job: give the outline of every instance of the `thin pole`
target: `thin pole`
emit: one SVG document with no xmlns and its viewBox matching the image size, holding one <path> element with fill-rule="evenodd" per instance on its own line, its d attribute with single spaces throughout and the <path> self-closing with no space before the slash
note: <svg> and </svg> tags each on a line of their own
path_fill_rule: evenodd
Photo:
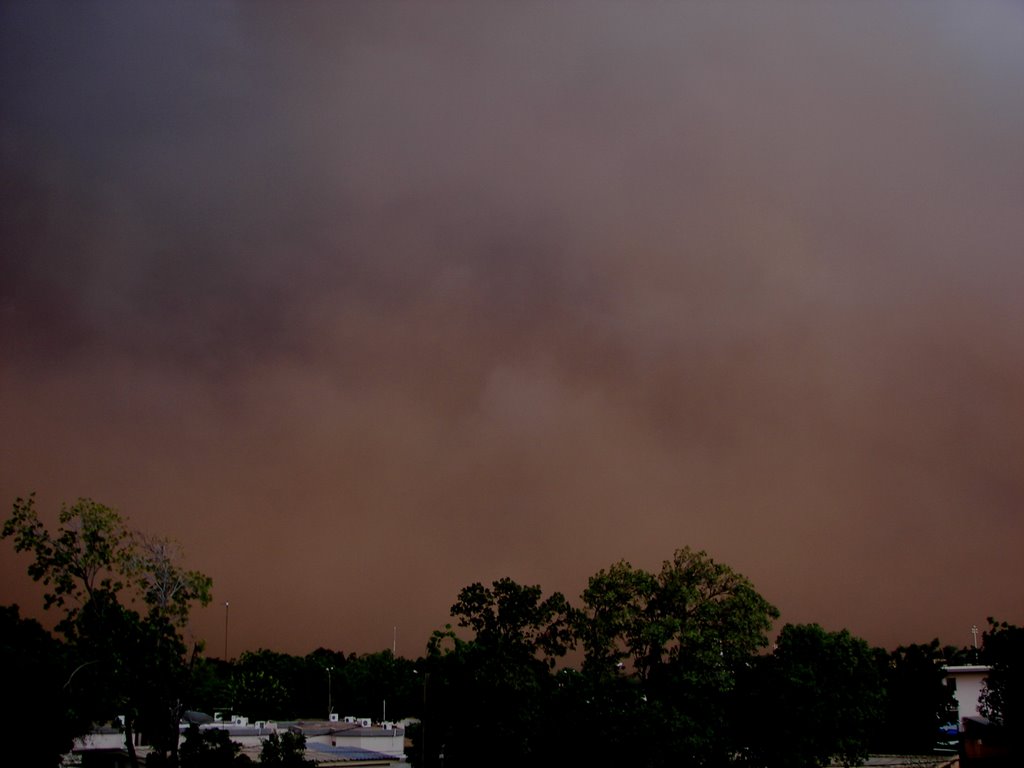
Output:
<svg viewBox="0 0 1024 768">
<path fill-rule="evenodd" d="M 333 711 L 332 698 L 332 678 L 331 674 L 333 667 L 331 666 L 326 667 L 328 678 L 328 720 L 330 720 L 331 715 Z"/>
<path fill-rule="evenodd" d="M 397 628 L 396 624 L 393 628 L 393 657 L 396 656 L 397 638 Z"/>
<path fill-rule="evenodd" d="M 224 658 L 226 662 L 228 659 L 228 632 L 229 610 L 229 602 L 225 602 L 225 621 L 224 644 Z"/>
<path fill-rule="evenodd" d="M 427 688 L 429 677 L 429 672 L 425 672 L 423 683 L 423 712 L 421 720 L 421 762 L 424 767 L 426 766 L 426 736 L 427 714 Z"/>
</svg>

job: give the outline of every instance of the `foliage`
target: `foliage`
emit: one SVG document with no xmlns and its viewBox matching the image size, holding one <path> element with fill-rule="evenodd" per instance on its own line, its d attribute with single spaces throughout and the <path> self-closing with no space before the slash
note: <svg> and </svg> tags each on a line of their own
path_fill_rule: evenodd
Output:
<svg viewBox="0 0 1024 768">
<path fill-rule="evenodd" d="M 548 665 L 553 666 L 557 657 L 564 656 L 572 642 L 568 604 L 564 596 L 557 592 L 543 600 L 540 586 L 522 586 L 507 577 L 494 581 L 490 589 L 477 582 L 462 589 L 455 604 L 451 607 L 451 615 L 458 619 L 459 626 L 471 628 L 475 635 L 475 642 L 487 648 L 525 657 L 542 655 Z"/>
<path fill-rule="evenodd" d="M 59 514 L 59 532 L 53 536 L 40 520 L 35 507 L 35 498 L 33 493 L 28 499 L 17 498 L 14 503 L 11 516 L 5 522 L 2 533 L 3 538 L 12 537 L 16 552 L 30 552 L 35 558 L 28 568 L 29 575 L 49 588 L 44 595 L 45 608 L 67 606 L 67 620 L 73 620 L 82 606 L 99 590 L 116 594 L 123 586 L 121 579 L 128 562 L 128 534 L 119 515 L 113 510 L 88 499 L 80 499 L 70 507 L 63 505 Z"/>
<path fill-rule="evenodd" d="M 220 712 L 232 712 L 230 687 L 234 668 L 232 662 L 223 659 L 198 656 L 193 665 L 189 701 L 189 708 L 209 714 Z"/>
<path fill-rule="evenodd" d="M 212 579 L 196 570 L 186 571 L 176 565 L 184 558 L 181 545 L 168 539 L 136 533 L 132 535 L 131 546 L 127 552 L 126 575 L 136 583 L 151 614 L 165 618 L 174 626 L 183 627 L 187 624 L 191 606 L 196 603 L 206 606 L 211 600 Z"/>
<path fill-rule="evenodd" d="M 611 686 L 626 673 L 628 659 L 645 706 L 635 707 L 625 716 L 644 719 L 628 728 L 629 733 L 643 733 L 649 724 L 659 732 L 659 747 L 646 756 L 647 764 L 668 764 L 681 758 L 693 765 L 710 765 L 727 761 L 737 749 L 735 729 L 724 727 L 733 708 L 738 674 L 750 658 L 768 643 L 767 634 L 779 612 L 758 594 L 748 579 L 703 553 L 683 547 L 655 573 L 637 569 L 623 560 L 592 576 L 582 596 L 584 608 L 578 615 L 578 632 L 585 652 L 584 673 Z"/>
<path fill-rule="evenodd" d="M 230 739 L 228 731 L 222 728 L 200 729 L 193 723 L 187 731 L 180 752 L 180 768 L 230 768 L 252 762 L 240 754 L 241 746 Z"/>
<path fill-rule="evenodd" d="M 655 614 L 652 604 L 658 587 L 656 577 L 648 572 L 636 569 L 626 561 L 620 561 L 590 578 L 588 586 L 582 596 L 586 611 L 577 627 L 585 653 L 585 669 L 603 676 L 613 675 L 625 659 L 632 657 L 634 669 L 641 678 L 646 678 L 656 653 L 660 657 L 664 644 L 671 635 L 671 628 L 664 626 Z"/>
<path fill-rule="evenodd" d="M 271 766 L 283 768 L 302 768 L 313 765 L 313 762 L 304 758 L 305 746 L 305 739 L 303 735 L 289 732 L 285 732 L 280 736 L 276 733 L 272 733 L 262 744 L 260 761 L 261 765 Z"/>
<path fill-rule="evenodd" d="M 1004 728 L 1014 755 L 1018 757 L 1024 752 L 1024 628 L 1004 622 L 999 622 L 989 617 L 989 627 L 983 635 L 983 660 L 992 667 L 985 683 L 981 699 L 981 712 Z"/>
<path fill-rule="evenodd" d="M 4 523 L 2 536 L 13 540 L 16 551 L 30 554 L 29 576 L 45 585 L 44 608 L 59 608 L 63 615 L 57 626 L 80 665 L 69 681 L 69 694 L 86 703 L 77 720 L 80 734 L 93 722 L 104 722 L 122 714 L 132 762 L 136 762 L 131 735 L 140 729 L 154 748 L 148 763 L 176 762 L 178 743 L 178 723 L 191 680 L 191 671 L 198 648 L 188 649 L 180 634 L 192 605 L 209 603 L 211 582 L 207 576 L 179 567 L 180 550 L 163 539 L 148 539 L 129 530 L 124 519 L 115 510 L 86 498 L 60 509 L 57 531 L 51 533 L 38 517 L 34 496 L 15 500 L 11 516 Z M 144 605 L 142 614 L 130 606 Z"/>
<path fill-rule="evenodd" d="M 444 631 L 435 632 L 428 644 L 428 656 L 420 662 L 423 703 L 422 726 L 414 736 L 413 758 L 419 764 L 456 766 L 476 764 L 484 753 L 497 766 L 535 762 L 541 758 L 555 684 L 551 670 L 557 658 L 565 654 L 573 643 L 571 611 L 565 597 L 557 592 L 544 599 L 540 586 L 523 586 L 506 577 L 486 587 L 477 582 L 462 589 L 450 610 L 460 627 L 471 629 L 474 638 L 468 641 L 459 638 L 448 624 Z"/>
<path fill-rule="evenodd" d="M 197 660 L 192 706 L 207 712 L 231 712 L 262 720 L 287 720 L 299 718 L 326 718 L 330 711 L 361 716 L 383 716 L 385 707 L 389 718 L 394 719 L 418 713 L 421 687 L 411 660 L 394 657 L 390 649 L 377 653 L 358 655 L 320 648 L 303 657 L 263 649 L 244 652 L 233 663 L 210 658 Z"/>
<path fill-rule="evenodd" d="M 228 687 L 228 698 L 231 710 L 255 719 L 265 720 L 290 719 L 299 715 L 295 702 L 295 687 L 302 679 L 304 670 L 301 658 L 262 649 L 254 652 L 244 652 L 232 667 Z"/>
<path fill-rule="evenodd" d="M 421 702 L 421 687 L 412 660 L 397 657 L 388 649 L 381 652 L 350 656 L 341 667 L 333 670 L 334 680 L 333 702 L 335 711 L 344 708 L 346 714 L 383 716 L 385 700 L 387 718 L 393 720 L 418 713 Z M 318 701 L 323 704 L 323 688 L 319 687 Z M 324 671 L 321 666 L 319 680 L 322 687 Z"/>
<path fill-rule="evenodd" d="M 450 627 L 432 636 L 423 665 L 424 719 L 413 756 L 419 764 L 436 765 L 443 751 L 445 766 L 471 765 L 488 753 L 498 766 L 560 761 L 605 763 L 614 759 L 637 765 L 710 765 L 728 760 L 735 748 L 724 725 L 734 694 L 738 669 L 764 644 L 777 611 L 758 594 L 748 580 L 700 552 L 681 549 L 654 574 L 620 562 L 590 578 L 582 610 L 574 609 L 558 592 L 545 599 L 539 586 L 523 586 L 505 578 L 485 587 L 479 583 L 463 588 L 451 610 L 459 625 L 474 633 L 469 641 L 458 637 Z M 578 644 L 584 648 L 584 670 L 553 670 L 556 660 Z M 564 733 L 588 734 L 584 739 L 566 739 Z"/>
<path fill-rule="evenodd" d="M 646 693 L 638 676 L 625 674 L 603 678 L 566 668 L 555 675 L 555 685 L 549 710 L 547 728 L 543 729 L 538 751 L 552 764 L 579 765 L 630 765 L 651 768 L 688 764 L 690 734 L 675 707 L 669 702 Z M 565 734 L 586 734 L 585 738 L 567 738 Z"/>
<path fill-rule="evenodd" d="M 133 534 L 115 511 L 87 499 L 62 509 L 54 534 L 39 521 L 32 498 L 17 501 L 2 533 L 32 557 L 28 572 L 47 587 L 44 605 L 62 610 L 61 642 L 13 611 L 1 614 L 5 658 L 39 680 L 38 692 L 63 729 L 56 734 L 63 744 L 90 723 L 124 715 L 127 735 L 140 729 L 155 748 L 147 763 L 175 765 L 179 719 L 185 707 L 234 712 L 258 719 L 317 717 L 339 710 L 362 716 L 386 712 L 393 718 L 418 714 L 422 724 L 412 731 L 414 765 L 477 765 L 483 756 L 495 767 L 529 764 L 630 764 L 647 767 L 744 765 L 771 768 L 823 765 L 834 759 L 850 765 L 865 757 L 868 733 L 895 744 L 896 722 L 908 749 L 933 738 L 936 714 L 948 706 L 948 691 L 942 688 L 939 643 L 902 648 L 884 657 L 847 632 L 827 632 L 817 625 L 783 627 L 774 654 L 762 654 L 778 611 L 741 575 L 703 553 L 681 548 L 654 573 L 621 561 L 591 576 L 578 610 L 564 596 L 506 578 L 461 589 L 450 611 L 465 639 L 449 625 L 429 638 L 426 657 L 414 663 L 385 652 L 358 656 L 321 648 L 304 657 L 263 650 L 243 653 L 235 662 L 200 658 L 181 638 L 192 605 L 209 602 L 210 578 L 180 567 L 181 550 L 168 540 Z M 1019 629 L 993 623 L 985 648 L 995 667 L 985 704 L 996 718 L 1018 723 Z M 181 766 L 234 765 L 243 760 L 222 730 L 191 729 L 181 750 Z M 264 742 L 262 761 L 268 765 L 305 766 L 303 737 L 285 732 Z M 582 648 L 582 669 L 556 667 L 575 648 Z M 882 711 L 891 730 L 875 727 Z"/>
<path fill-rule="evenodd" d="M 929 754 L 934 748 L 942 724 L 956 721 L 956 703 L 952 691 L 945 683 L 945 668 L 955 650 L 941 647 L 936 638 L 928 644 L 915 644 L 900 647 L 890 653 L 880 650 L 876 650 L 884 697 L 880 723 L 872 738 L 872 751 L 899 754 Z"/>
<path fill-rule="evenodd" d="M 545 600 L 540 589 L 502 579 L 487 587 L 475 583 L 462 590 L 450 612 L 472 636 L 463 639 L 450 626 L 434 633 L 419 667 L 423 689 L 423 720 L 410 755 L 417 766 L 466 766 L 478 763 L 482 754 L 495 766 L 531 764 L 626 764 L 655 768 L 680 765 L 782 768 L 826 765 L 833 759 L 852 765 L 862 760 L 881 706 L 882 689 L 878 659 L 865 642 L 845 632 L 827 632 L 817 625 L 784 627 L 773 654 L 762 655 L 776 611 L 744 577 L 702 553 L 682 548 L 654 574 L 621 561 L 591 577 L 579 611 L 557 594 Z M 583 650 L 583 669 L 553 669 L 552 660 L 578 644 Z"/>
<path fill-rule="evenodd" d="M 844 765 L 859 765 L 867 756 L 869 735 L 881 711 L 881 684 L 873 652 L 865 642 L 846 631 L 829 632 L 817 625 L 787 625 L 782 629 L 774 654 L 756 660 L 744 685 L 748 693 L 746 746 L 744 754 L 746 764 L 774 768 L 799 768 L 830 765 L 834 760 Z"/>
<path fill-rule="evenodd" d="M 35 620 L 21 618 L 18 606 L 0 607 L 0 666 L 3 670 L 3 694 L 0 698 L 0 721 L 25 744 L 31 745 L 37 760 L 44 765 L 60 765 L 62 755 L 70 751 L 74 737 L 85 731 L 91 725 L 81 714 L 84 702 L 76 696 L 77 687 L 70 685 L 86 667 L 80 664 L 72 649 L 55 638 Z"/>
<path fill-rule="evenodd" d="M 608 675 L 627 657 L 641 681 L 672 668 L 673 675 L 691 670 L 701 676 L 714 672 L 720 684 L 728 686 L 729 668 L 738 660 L 767 645 L 767 633 L 779 612 L 759 595 L 748 580 L 725 565 L 717 563 L 704 553 L 682 548 L 655 575 L 635 568 L 623 561 L 591 577 L 583 598 L 585 608 L 580 627 L 588 669 Z"/>
<path fill-rule="evenodd" d="M 44 606 L 65 608 L 66 620 L 73 621 L 83 606 L 100 591 L 116 596 L 124 589 L 130 590 L 129 600 L 141 599 L 150 614 L 165 617 L 178 627 L 185 625 L 192 604 L 209 604 L 212 579 L 196 571 L 186 571 L 177 564 L 182 558 L 181 547 L 169 540 L 130 531 L 124 519 L 114 510 L 90 499 L 80 499 L 73 505 L 62 505 L 58 518 L 58 532 L 52 535 L 39 518 L 35 505 L 35 497 L 33 493 L 26 499 L 18 498 L 14 503 L 11 516 L 3 523 L 2 538 L 12 537 L 16 552 L 29 552 L 34 558 L 28 568 L 29 575 L 49 588 L 44 595 Z"/>
</svg>

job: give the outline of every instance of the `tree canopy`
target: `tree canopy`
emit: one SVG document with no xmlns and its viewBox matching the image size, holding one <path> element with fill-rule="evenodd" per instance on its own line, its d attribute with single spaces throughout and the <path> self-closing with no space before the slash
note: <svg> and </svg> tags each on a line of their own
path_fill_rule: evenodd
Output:
<svg viewBox="0 0 1024 768">
<path fill-rule="evenodd" d="M 771 768 L 802 768 L 806 766 L 827 766 L 835 760 L 846 766 L 859 764 L 867 757 L 869 740 L 881 712 L 883 689 L 874 653 L 867 643 L 846 631 L 830 632 L 815 624 L 799 625 L 786 624 L 780 633 L 774 653 L 756 660 L 749 690 L 752 705 L 745 712 L 750 721 L 744 752 L 745 760 L 749 765 Z"/>
<path fill-rule="evenodd" d="M 682 547 L 655 572 L 619 560 L 590 578 L 577 609 L 559 592 L 546 597 L 540 587 L 502 578 L 487 586 L 477 582 L 462 589 L 450 610 L 457 626 L 435 632 L 418 666 L 423 688 L 423 719 L 411 754 L 415 765 L 473 766 L 484 753 L 495 766 L 526 764 L 626 764 L 656 768 L 681 764 L 708 767 L 782 768 L 860 763 L 884 713 L 886 689 L 879 652 L 846 631 L 830 632 L 817 625 L 785 625 L 772 652 L 768 652 L 769 634 L 779 614 L 746 577 L 702 552 Z M 946 703 L 929 688 L 928 707 Z M 932 665 L 925 678 L 931 686 L 940 667 Z M 922 718 L 935 717 L 933 706 Z"/>
<path fill-rule="evenodd" d="M 1019 627 L 1004 621 L 998 622 L 990 616 L 988 620 L 989 626 L 983 637 L 983 660 L 992 667 L 984 686 L 981 701 L 981 713 L 990 718 L 1004 729 L 1013 757 L 1018 758 L 1024 756 L 1024 627 Z"/>
<path fill-rule="evenodd" d="M 943 725 L 957 721 L 956 703 L 952 690 L 945 682 L 947 664 L 956 663 L 959 652 L 953 647 L 941 647 L 938 638 L 929 643 L 901 646 L 890 652 L 876 650 L 876 662 L 884 696 L 881 716 L 871 740 L 873 750 L 882 753 L 909 754 L 928 754 L 934 749 L 939 730 Z"/>
<path fill-rule="evenodd" d="M 27 572 L 45 586 L 44 607 L 60 612 L 60 641 L 10 607 L 0 614 L 4 638 L 0 653 L 37 683 L 40 711 L 52 711 L 63 726 L 50 763 L 90 724 L 122 716 L 128 745 L 138 731 L 154 746 L 146 765 L 233 765 L 246 760 L 222 732 L 190 730 L 178 758 L 179 721 L 185 708 L 236 712 L 259 720 L 322 717 L 340 709 L 353 714 L 391 716 L 419 715 L 411 756 L 416 766 L 472 766 L 485 759 L 497 768 L 527 764 L 627 764 L 655 768 L 684 764 L 698 768 L 796 768 L 861 762 L 871 741 L 899 750 L 925 749 L 950 703 L 941 679 L 941 661 L 949 652 L 937 645 L 910 646 L 886 655 L 845 631 L 831 632 L 815 624 L 784 626 L 770 652 L 769 634 L 780 613 L 746 577 L 703 552 L 681 547 L 654 572 L 619 560 L 590 577 L 576 607 L 562 594 L 505 578 L 463 587 L 449 611 L 455 625 L 433 633 L 420 660 L 396 659 L 391 651 L 357 656 L 321 648 L 303 657 L 263 649 L 243 652 L 235 661 L 205 659 L 181 637 L 192 607 L 210 602 L 211 581 L 205 574 L 184 568 L 181 547 L 169 540 L 132 531 L 117 511 L 85 498 L 61 509 L 55 531 L 41 523 L 33 497 L 17 500 L 1 534 L 31 558 Z M 1018 723 L 1020 629 L 992 622 L 984 650 L 994 668 L 984 700 L 985 712 L 1008 727 Z M 263 763 L 303 766 L 302 743 L 288 734 L 264 742 Z"/>
<path fill-rule="evenodd" d="M 33 495 L 16 500 L 2 530 L 3 538 L 12 538 L 16 551 L 30 554 L 29 576 L 45 585 L 44 608 L 62 611 L 56 628 L 65 637 L 70 663 L 76 664 L 65 687 L 83 703 L 81 713 L 69 721 L 78 723 L 79 733 L 93 722 L 106 722 L 121 715 L 132 760 L 136 762 L 131 733 L 140 729 L 154 748 L 146 764 L 176 763 L 178 743 L 178 724 L 191 678 L 191 665 L 199 648 L 189 649 L 181 634 L 193 605 L 209 603 L 212 583 L 208 576 L 182 568 L 180 549 L 167 539 L 148 538 L 129 529 L 124 518 L 111 508 L 86 498 L 60 508 L 57 529 L 51 532 L 40 519 Z"/>
</svg>

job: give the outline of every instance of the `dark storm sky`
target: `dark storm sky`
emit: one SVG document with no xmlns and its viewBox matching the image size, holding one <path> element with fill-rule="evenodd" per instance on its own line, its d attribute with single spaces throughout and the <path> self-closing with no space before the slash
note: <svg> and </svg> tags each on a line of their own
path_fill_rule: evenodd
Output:
<svg viewBox="0 0 1024 768">
<path fill-rule="evenodd" d="M 221 652 L 224 600 L 231 600 L 231 654 L 259 646 L 304 653 L 320 645 L 358 653 L 389 647 L 397 624 L 399 654 L 418 655 L 462 585 L 507 576 L 576 597 L 594 571 L 622 558 L 652 569 L 683 544 L 702 549 L 748 576 L 789 622 L 816 621 L 886 646 L 932 639 L 963 645 L 987 615 L 1024 622 L 1024 9 L 1020 2 L 862 2 L 586 3 L 4 3 L 0 9 L 0 494 L 5 505 L 35 489 L 48 516 L 64 501 L 87 495 L 119 508 L 138 528 L 179 538 L 192 564 L 214 576 L 216 604 L 196 614 L 192 630 Z M 0 552 L 0 602 L 37 603 L 8 541 Z"/>
</svg>

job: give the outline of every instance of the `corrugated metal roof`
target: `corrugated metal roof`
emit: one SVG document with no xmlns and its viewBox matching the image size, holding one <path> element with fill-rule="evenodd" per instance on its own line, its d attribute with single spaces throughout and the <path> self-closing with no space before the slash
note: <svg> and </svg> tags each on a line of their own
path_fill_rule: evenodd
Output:
<svg viewBox="0 0 1024 768">
<path fill-rule="evenodd" d="M 332 746 L 320 743 L 312 742 L 306 745 L 307 752 L 315 752 L 332 757 L 351 760 L 381 760 L 396 761 L 395 756 L 351 746 Z"/>
</svg>

